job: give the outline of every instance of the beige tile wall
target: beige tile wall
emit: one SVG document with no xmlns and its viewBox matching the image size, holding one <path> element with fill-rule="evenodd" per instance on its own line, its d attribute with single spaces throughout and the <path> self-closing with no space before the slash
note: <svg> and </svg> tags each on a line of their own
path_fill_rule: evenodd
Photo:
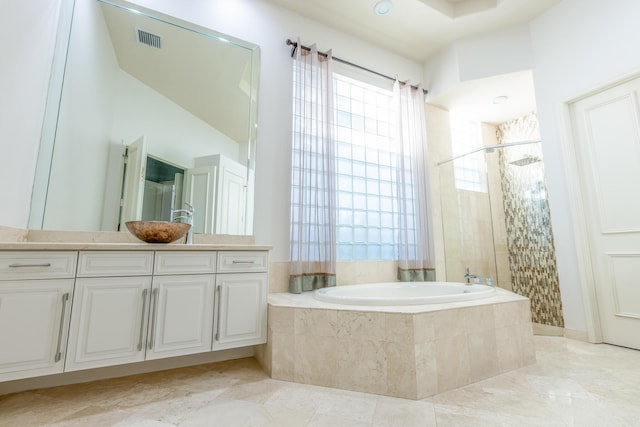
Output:
<svg viewBox="0 0 640 427">
<path fill-rule="evenodd" d="M 336 266 L 337 285 L 340 286 L 344 285 L 370 283 L 391 282 L 395 282 L 397 275 L 397 261 L 353 261 L 351 262 L 338 262 Z M 269 272 L 269 293 L 288 292 L 288 287 L 290 266 L 290 262 L 271 262 Z"/>
<path fill-rule="evenodd" d="M 21 229 L 10 227 L 0 225 L 0 242 L 23 242 L 27 241 L 27 237 L 28 231 L 25 229 Z"/>
</svg>

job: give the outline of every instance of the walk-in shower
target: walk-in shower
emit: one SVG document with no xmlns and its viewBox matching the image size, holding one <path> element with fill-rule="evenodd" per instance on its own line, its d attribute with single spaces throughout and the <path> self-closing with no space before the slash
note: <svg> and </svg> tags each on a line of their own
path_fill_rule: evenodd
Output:
<svg viewBox="0 0 640 427">
<path fill-rule="evenodd" d="M 546 192 L 543 158 L 540 141 L 528 141 L 524 140 L 482 147 L 451 158 L 438 163 L 446 271 L 446 281 L 465 281 L 466 268 L 483 283 L 492 283 L 530 298 L 533 322 L 555 326 L 563 326 L 563 322 L 552 230 Z"/>
</svg>

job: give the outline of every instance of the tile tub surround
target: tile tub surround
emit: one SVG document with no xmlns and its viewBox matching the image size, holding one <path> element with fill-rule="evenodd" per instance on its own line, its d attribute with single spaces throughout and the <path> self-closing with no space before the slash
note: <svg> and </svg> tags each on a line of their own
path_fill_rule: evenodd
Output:
<svg viewBox="0 0 640 427">
<path fill-rule="evenodd" d="M 535 353 L 528 299 L 498 288 L 498 294 L 488 299 L 458 303 L 397 307 L 366 307 L 330 304 L 315 300 L 310 293 L 299 295 L 281 293 L 269 295 L 268 339 L 267 344 L 258 349 L 258 357 L 265 370 L 275 379 L 411 399 L 421 399 L 535 363 Z"/>
</svg>

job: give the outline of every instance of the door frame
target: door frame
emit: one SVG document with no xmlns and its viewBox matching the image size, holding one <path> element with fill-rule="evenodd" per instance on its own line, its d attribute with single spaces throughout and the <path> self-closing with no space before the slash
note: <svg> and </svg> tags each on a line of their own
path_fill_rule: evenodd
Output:
<svg viewBox="0 0 640 427">
<path fill-rule="evenodd" d="M 574 103 L 627 82 L 640 78 L 640 68 L 629 73 L 619 76 L 597 85 L 586 91 L 569 98 L 562 103 L 557 113 L 560 145 L 565 166 L 564 172 L 568 195 L 577 262 L 578 272 L 582 294 L 588 341 L 592 343 L 603 343 L 603 336 L 596 294 L 596 288 L 591 249 L 589 242 L 589 230 L 585 215 L 587 211 L 584 201 L 584 189 L 580 179 L 577 157 L 577 139 L 573 131 L 573 122 L 571 116 L 571 107 Z"/>
</svg>

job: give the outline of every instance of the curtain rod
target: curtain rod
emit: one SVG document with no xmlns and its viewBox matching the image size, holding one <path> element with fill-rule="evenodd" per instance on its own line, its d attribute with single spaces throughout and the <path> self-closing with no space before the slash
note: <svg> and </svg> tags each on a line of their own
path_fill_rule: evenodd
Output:
<svg viewBox="0 0 640 427">
<path fill-rule="evenodd" d="M 336 61 L 359 69 L 376 75 L 389 80 L 396 81 L 397 78 L 386 75 L 343 59 L 333 56 L 332 55 L 332 59 Z M 289 39 L 287 39 L 286 43 L 288 46 L 292 46 L 291 55 L 292 59 L 294 57 L 296 49 L 298 48 L 298 43 Z M 311 51 L 311 47 L 300 45 L 300 48 L 306 51 Z M 318 52 L 321 56 L 327 57 L 327 54 L 322 52 Z M 408 83 L 399 80 L 399 83 L 404 85 Z M 428 92 L 428 90 L 422 89 L 425 96 Z M 418 87 L 414 85 L 410 85 L 413 89 L 418 89 Z"/>
</svg>

